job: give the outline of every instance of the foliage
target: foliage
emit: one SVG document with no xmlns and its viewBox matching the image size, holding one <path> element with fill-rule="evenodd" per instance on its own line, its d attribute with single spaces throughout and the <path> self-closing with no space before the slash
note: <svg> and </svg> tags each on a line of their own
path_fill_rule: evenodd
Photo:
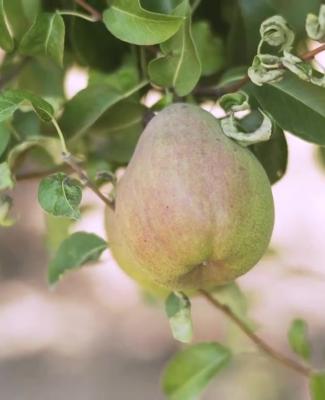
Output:
<svg viewBox="0 0 325 400">
<path fill-rule="evenodd" d="M 320 0 L 218 0 L 214 1 L 166 0 L 91 0 L 87 1 L 33 0 L 0 0 L 0 48 L 5 52 L 0 68 L 0 225 L 5 230 L 17 221 L 11 214 L 12 201 L 10 193 L 18 183 L 27 163 L 31 163 L 43 176 L 39 186 L 38 201 L 46 213 L 49 242 L 56 252 L 49 266 L 49 283 L 54 284 L 68 270 L 79 268 L 89 262 L 97 260 L 108 244 L 92 233 L 78 232 L 69 236 L 70 221 L 80 218 L 83 186 L 89 187 L 111 208 L 114 204 L 114 190 L 107 199 L 100 191 L 102 183 L 116 184 L 116 169 L 128 164 L 142 130 L 152 116 L 172 102 L 181 101 L 199 104 L 206 100 L 218 101 L 226 115 L 221 121 L 224 133 L 252 151 L 263 166 L 272 184 L 280 180 L 286 173 L 288 150 L 284 131 L 316 145 L 325 146 L 325 74 L 312 62 L 315 55 L 325 49 L 325 7 Z M 188 347 L 176 355 L 168 365 L 163 376 L 163 388 L 169 399 L 192 400 L 230 359 L 230 351 L 217 343 L 203 343 Z M 166 311 L 174 337 L 184 343 L 192 339 L 191 302 L 184 293 L 171 293 L 166 302 Z M 245 299 L 237 286 L 231 285 L 214 292 L 214 299 L 223 311 L 233 310 L 234 320 L 244 325 L 247 319 Z M 305 321 L 295 320 L 289 329 L 288 337 L 292 350 L 306 361 L 310 359 L 310 347 Z M 64 88 L 65 77 L 74 65 L 82 67 L 88 76 L 88 86 L 71 98 L 67 98 Z M 302 374 L 310 376 L 310 390 L 313 400 L 325 399 L 324 373 L 306 371 Z M 154 89 L 161 98 L 149 109 L 142 100 Z M 311 38 L 317 50 L 306 51 Z M 320 153 L 324 156 L 324 148 L 320 148 Z"/>
<path fill-rule="evenodd" d="M 49 266 L 48 280 L 50 284 L 55 284 L 58 280 L 67 270 L 79 267 L 90 261 L 94 261 L 98 259 L 102 252 L 108 247 L 104 240 L 93 234 L 85 232 L 76 232 L 63 241 L 58 249 L 56 254 Z"/>
<path fill-rule="evenodd" d="M 185 343 L 191 342 L 192 338 L 192 332 L 191 307 L 190 301 L 186 295 L 180 292 L 172 292 L 168 297 L 165 304 L 167 317 L 168 317 L 173 335 L 175 339 Z"/>
<path fill-rule="evenodd" d="M 170 400 L 185 400 L 195 398 L 197 395 L 218 372 L 227 365 L 231 358 L 231 354 L 229 350 L 217 343 L 201 343 L 196 345 L 191 346 L 179 353 L 172 359 L 169 362 L 164 373 L 162 380 L 163 389 Z"/>
<path fill-rule="evenodd" d="M 292 323 L 289 330 L 288 335 L 289 342 L 294 352 L 305 359 L 308 360 L 310 357 L 311 350 L 309 341 L 307 337 L 307 326 L 306 322 L 300 319 L 295 319 Z"/>
</svg>

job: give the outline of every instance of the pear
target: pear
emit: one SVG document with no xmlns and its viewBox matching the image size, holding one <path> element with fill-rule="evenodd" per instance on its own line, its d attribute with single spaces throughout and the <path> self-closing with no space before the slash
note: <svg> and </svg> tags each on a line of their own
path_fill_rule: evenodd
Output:
<svg viewBox="0 0 325 400">
<path fill-rule="evenodd" d="M 153 118 L 142 133 L 132 158 L 116 189 L 115 210 L 107 209 L 106 226 L 111 251 L 121 268 L 142 284 L 172 290 L 208 289 L 229 283 L 255 266 L 264 253 L 269 243 L 274 223 L 274 207 L 270 184 L 262 166 L 248 149 L 241 146 L 224 134 L 217 119 L 196 105 L 177 103 L 166 108 Z"/>
</svg>

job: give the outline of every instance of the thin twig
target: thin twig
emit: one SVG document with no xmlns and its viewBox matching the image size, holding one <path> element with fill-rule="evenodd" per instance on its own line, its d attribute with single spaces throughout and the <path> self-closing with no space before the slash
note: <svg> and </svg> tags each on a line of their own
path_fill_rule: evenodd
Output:
<svg viewBox="0 0 325 400">
<path fill-rule="evenodd" d="M 147 49 L 150 54 L 151 52 L 151 55 L 156 56 L 159 50 L 159 48 L 157 46 L 153 45 L 147 45 L 146 47 L 145 45 L 146 51 Z"/>
<path fill-rule="evenodd" d="M 242 88 L 244 85 L 250 81 L 250 80 L 247 74 L 243 78 L 237 81 L 232 84 L 218 87 L 202 87 L 198 86 L 194 91 L 194 95 L 205 97 L 211 97 L 218 98 L 227 93 L 235 92 Z M 300 56 L 301 59 L 305 61 L 309 61 L 313 59 L 316 55 L 324 51 L 325 51 L 325 44 L 324 44 L 312 50 L 307 52 Z"/>
<path fill-rule="evenodd" d="M 325 44 L 322 45 L 312 50 L 307 52 L 303 55 L 300 57 L 305 61 L 307 61 L 313 59 L 315 56 L 316 55 L 323 51 L 325 51 Z"/>
<path fill-rule="evenodd" d="M 15 179 L 18 181 L 23 181 L 36 179 L 40 179 L 42 178 L 58 172 L 71 172 L 71 167 L 68 165 L 62 165 L 57 167 L 50 169 L 42 171 L 36 171 L 28 172 L 17 174 L 15 175 Z"/>
<path fill-rule="evenodd" d="M 67 165 L 63 165 L 44 171 L 37 171 L 18 174 L 14 178 L 18 181 L 24 181 L 42 178 L 58 172 L 76 172 L 85 185 L 91 189 L 106 205 L 113 209 L 114 209 L 114 202 L 109 199 L 102 194 L 95 185 L 91 182 L 86 174 L 79 165 L 73 158 L 70 154 L 64 154 L 63 158 L 66 164 Z"/>
<path fill-rule="evenodd" d="M 56 12 L 61 15 L 72 16 L 77 17 L 90 22 L 97 22 L 98 20 L 97 18 L 91 15 L 90 16 L 85 14 L 74 11 L 68 10 L 60 10 Z"/>
<path fill-rule="evenodd" d="M 271 357 L 285 366 L 308 378 L 313 373 L 313 369 L 309 366 L 306 366 L 280 353 L 274 349 L 262 339 L 258 336 L 235 314 L 233 312 L 228 306 L 221 303 L 209 293 L 204 290 L 199 290 L 203 297 L 205 297 L 212 305 L 220 310 L 238 326 L 256 345 L 260 349 Z"/>
<path fill-rule="evenodd" d="M 64 153 L 63 155 L 63 159 L 65 163 L 69 165 L 78 175 L 85 185 L 93 191 L 107 206 L 113 210 L 114 210 L 114 202 L 103 195 L 97 187 L 91 181 L 83 170 L 78 163 L 70 153 Z"/>
<path fill-rule="evenodd" d="M 247 74 L 243 78 L 233 83 L 218 87 L 202 87 L 198 86 L 194 91 L 194 94 L 198 96 L 208 97 L 212 96 L 218 98 L 222 96 L 227 93 L 235 92 L 237 91 L 247 83 L 249 82 L 249 78 Z"/>
<path fill-rule="evenodd" d="M 81 0 L 75 0 L 76 3 L 85 10 L 89 12 L 94 18 L 96 21 L 100 21 L 102 18 L 102 14 L 97 10 L 86 2 L 87 1 Z"/>
<path fill-rule="evenodd" d="M 76 172 L 85 185 L 91 189 L 107 206 L 114 210 L 114 202 L 104 196 L 97 187 L 93 184 L 72 154 L 68 151 L 64 136 L 62 131 L 58 123 L 54 117 L 51 121 L 56 129 L 58 135 L 61 143 L 62 153 L 62 158 L 64 162 L 72 168 L 72 170 Z"/>
</svg>

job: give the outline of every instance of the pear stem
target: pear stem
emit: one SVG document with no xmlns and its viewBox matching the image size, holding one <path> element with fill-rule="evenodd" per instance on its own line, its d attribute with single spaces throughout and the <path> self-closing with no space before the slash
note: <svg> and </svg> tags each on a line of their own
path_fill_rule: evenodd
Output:
<svg viewBox="0 0 325 400">
<path fill-rule="evenodd" d="M 200 294 L 211 304 L 222 312 L 240 328 L 242 332 L 244 332 L 258 348 L 275 360 L 290 369 L 293 370 L 307 378 L 309 378 L 314 371 L 311 366 L 306 366 L 282 354 L 273 348 L 267 343 L 253 332 L 247 324 L 243 321 L 226 305 L 220 302 L 208 292 L 204 290 L 199 290 Z"/>
</svg>

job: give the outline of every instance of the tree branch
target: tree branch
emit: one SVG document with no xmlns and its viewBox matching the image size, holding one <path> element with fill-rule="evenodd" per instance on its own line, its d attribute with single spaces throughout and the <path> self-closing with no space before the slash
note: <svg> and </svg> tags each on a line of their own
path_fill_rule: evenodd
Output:
<svg viewBox="0 0 325 400">
<path fill-rule="evenodd" d="M 250 81 L 250 80 L 247 74 L 241 79 L 231 84 L 218 87 L 198 87 L 193 91 L 194 95 L 205 97 L 205 96 L 210 97 L 214 97 L 217 99 L 223 95 L 228 93 L 235 92 L 242 88 L 244 85 Z M 313 59 L 316 55 L 324 51 L 325 51 L 325 44 L 324 44 L 312 50 L 307 52 L 300 56 L 301 59 L 305 61 L 309 61 Z"/>
<path fill-rule="evenodd" d="M 218 98 L 224 95 L 225 94 L 237 91 L 243 86 L 250 81 L 248 75 L 245 75 L 243 78 L 231 84 L 226 85 L 218 87 L 202 87 L 198 86 L 194 91 L 194 95 L 203 96 L 203 97 L 207 96 L 208 97 L 212 96 Z"/>
<path fill-rule="evenodd" d="M 50 169 L 42 171 L 35 171 L 17 174 L 15 177 L 16 181 L 23 181 L 36 179 L 40 179 L 49 175 L 59 172 L 71 172 L 72 170 L 70 166 L 68 165 L 63 165 Z"/>
<path fill-rule="evenodd" d="M 36 179 L 40 179 L 49 175 L 59 172 L 76 172 L 85 185 L 90 189 L 108 206 L 114 210 L 114 202 L 109 199 L 103 195 L 95 185 L 91 182 L 86 174 L 76 161 L 74 160 L 72 156 L 68 154 L 69 155 L 64 155 L 64 160 L 67 165 L 62 165 L 54 168 L 43 171 L 36 171 L 18 174 L 14 177 L 18 181 L 23 181 Z"/>
<path fill-rule="evenodd" d="M 228 306 L 221 303 L 209 293 L 204 290 L 198 290 L 204 298 L 205 297 L 208 302 L 221 311 L 239 327 L 256 345 L 256 346 L 275 360 L 288 368 L 295 371 L 300 374 L 308 378 L 313 372 L 313 370 L 310 366 L 306 366 L 280 353 L 274 349 L 262 339 L 258 336 L 235 314 L 233 312 Z"/>
<path fill-rule="evenodd" d="M 102 19 L 102 15 L 100 12 L 90 5 L 84 0 L 75 0 L 76 3 L 82 8 L 91 14 L 95 21 L 99 21 Z"/>
<path fill-rule="evenodd" d="M 114 201 L 111 200 L 102 194 L 98 188 L 91 181 L 88 177 L 87 175 L 76 161 L 71 154 L 67 153 L 63 154 L 63 158 L 64 162 L 72 168 L 72 170 L 76 172 L 83 183 L 95 193 L 107 206 L 113 210 L 114 210 L 115 206 Z"/>
<path fill-rule="evenodd" d="M 305 62 L 306 61 L 313 59 L 315 56 L 316 55 L 323 51 L 325 51 L 325 44 L 322 45 L 312 50 L 307 52 L 301 56 L 301 60 L 302 58 Z"/>
</svg>

